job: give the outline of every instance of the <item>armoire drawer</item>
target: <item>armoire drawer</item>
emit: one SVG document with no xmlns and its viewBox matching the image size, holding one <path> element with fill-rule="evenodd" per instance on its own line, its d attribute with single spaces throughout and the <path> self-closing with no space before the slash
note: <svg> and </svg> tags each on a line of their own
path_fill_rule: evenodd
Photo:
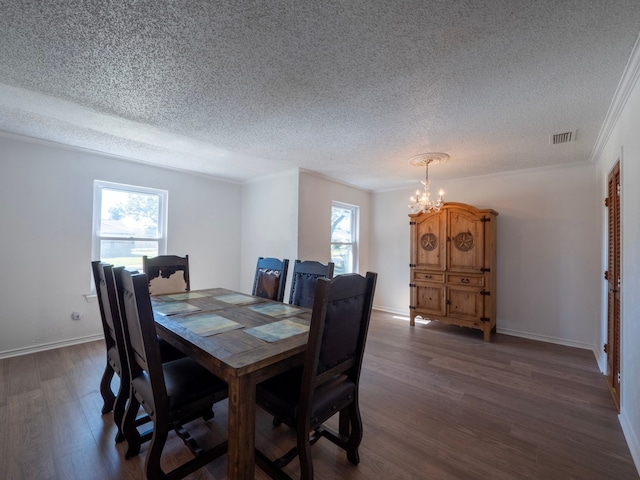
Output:
<svg viewBox="0 0 640 480">
<path fill-rule="evenodd" d="M 459 285 L 480 286 L 485 286 L 485 279 L 484 275 L 477 275 L 455 274 L 447 274 L 447 284 Z"/>
<path fill-rule="evenodd" d="M 440 283 L 444 283 L 445 277 L 444 273 L 440 273 L 425 271 L 413 270 L 411 277 L 413 282 L 421 282 Z"/>
</svg>

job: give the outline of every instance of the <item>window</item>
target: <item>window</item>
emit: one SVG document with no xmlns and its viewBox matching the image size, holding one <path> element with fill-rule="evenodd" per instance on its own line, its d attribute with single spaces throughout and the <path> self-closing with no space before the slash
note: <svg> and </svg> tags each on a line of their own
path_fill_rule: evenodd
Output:
<svg viewBox="0 0 640 480">
<path fill-rule="evenodd" d="M 116 265 L 142 270 L 142 255 L 153 256 L 166 253 L 167 209 L 168 191 L 94 180 L 94 201 L 92 258 Z"/>
<path fill-rule="evenodd" d="M 335 263 L 334 272 L 335 275 L 346 273 L 350 273 L 357 272 L 358 266 L 358 219 L 359 207 L 347 204 L 336 202 L 332 202 L 331 225 L 331 261 Z"/>
</svg>

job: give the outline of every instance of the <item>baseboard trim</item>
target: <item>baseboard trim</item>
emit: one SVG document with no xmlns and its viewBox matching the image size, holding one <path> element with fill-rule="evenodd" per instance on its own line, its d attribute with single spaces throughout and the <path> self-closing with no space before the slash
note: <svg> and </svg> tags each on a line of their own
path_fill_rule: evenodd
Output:
<svg viewBox="0 0 640 480">
<path fill-rule="evenodd" d="M 497 332 L 503 334 L 524 338 L 550 343 L 558 344 L 593 351 L 597 362 L 599 358 L 598 353 L 594 345 L 553 337 L 514 330 L 501 328 L 497 328 Z M 409 310 L 387 307 L 378 305 L 374 305 L 372 309 L 401 316 L 409 318 Z"/>
<path fill-rule="evenodd" d="M 499 328 L 497 328 L 497 332 L 503 334 L 545 342 L 578 348 L 582 349 L 591 350 L 595 354 L 596 350 L 594 345 L 553 337 L 514 330 Z"/>
<path fill-rule="evenodd" d="M 634 463 L 640 476 L 640 444 L 626 413 L 626 410 L 621 410 L 621 411 L 618 417 L 621 426 Z"/>
<path fill-rule="evenodd" d="M 104 335 L 100 334 L 94 335 L 67 340 L 38 345 L 0 352 L 0 359 L 2 359 L 24 355 L 49 350 L 70 346 L 83 343 L 86 343 L 97 340 L 104 339 Z"/>
</svg>

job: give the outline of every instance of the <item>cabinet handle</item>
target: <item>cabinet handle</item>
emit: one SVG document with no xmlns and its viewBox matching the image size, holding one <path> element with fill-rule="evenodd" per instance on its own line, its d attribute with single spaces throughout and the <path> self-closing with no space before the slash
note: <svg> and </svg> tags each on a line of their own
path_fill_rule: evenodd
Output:
<svg viewBox="0 0 640 480">
<path fill-rule="evenodd" d="M 471 281 L 467 278 L 462 278 L 461 281 L 461 283 L 465 284 L 469 284 L 470 282 Z"/>
<path fill-rule="evenodd" d="M 432 275 L 425 275 L 425 278 L 430 279 L 432 278 Z"/>
</svg>

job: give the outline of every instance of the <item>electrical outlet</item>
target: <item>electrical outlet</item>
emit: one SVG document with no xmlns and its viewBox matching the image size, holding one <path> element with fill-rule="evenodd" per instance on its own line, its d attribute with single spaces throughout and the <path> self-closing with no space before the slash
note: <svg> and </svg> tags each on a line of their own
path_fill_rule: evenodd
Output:
<svg viewBox="0 0 640 480">
<path fill-rule="evenodd" d="M 77 311 L 73 311 L 71 315 L 71 318 L 74 320 L 81 320 L 83 316 L 82 312 Z"/>
</svg>

